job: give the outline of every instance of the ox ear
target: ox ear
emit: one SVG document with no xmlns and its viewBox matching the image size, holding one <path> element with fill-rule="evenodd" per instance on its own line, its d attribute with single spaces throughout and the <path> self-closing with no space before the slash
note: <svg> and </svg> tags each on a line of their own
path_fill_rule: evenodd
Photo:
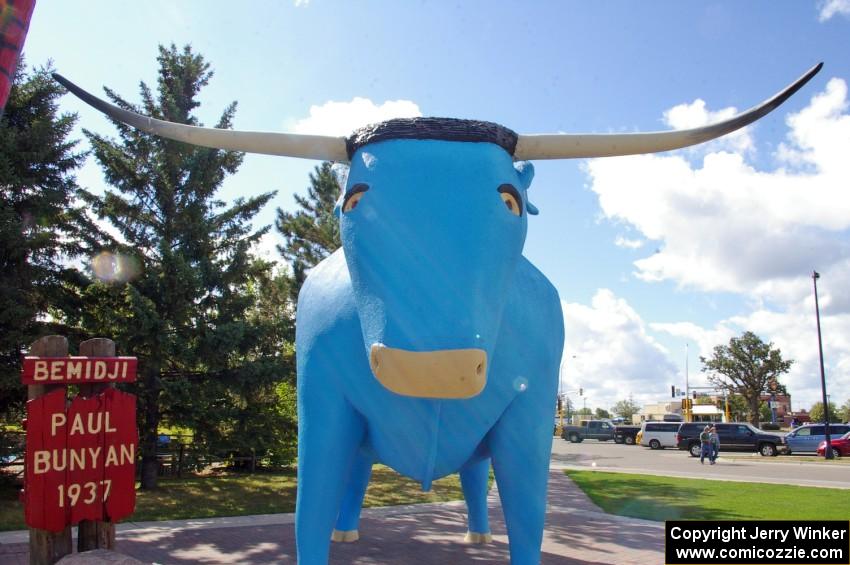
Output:
<svg viewBox="0 0 850 565">
<path fill-rule="evenodd" d="M 331 172 L 340 191 L 340 194 L 334 208 L 334 214 L 338 219 L 341 215 L 342 200 L 344 195 L 350 169 L 348 165 L 340 163 L 335 163 L 331 168 Z"/>
<path fill-rule="evenodd" d="M 517 172 L 523 190 L 524 196 L 530 186 L 534 176 L 534 165 L 529 161 L 519 161 L 514 163 L 514 167 Z M 526 209 L 529 215 L 537 215 L 540 211 L 528 200 L 526 195 Z"/>
<path fill-rule="evenodd" d="M 522 185 L 522 190 L 527 190 L 530 186 L 534 176 L 534 165 L 529 161 L 519 161 L 514 163 L 514 167 L 518 174 Z"/>
</svg>

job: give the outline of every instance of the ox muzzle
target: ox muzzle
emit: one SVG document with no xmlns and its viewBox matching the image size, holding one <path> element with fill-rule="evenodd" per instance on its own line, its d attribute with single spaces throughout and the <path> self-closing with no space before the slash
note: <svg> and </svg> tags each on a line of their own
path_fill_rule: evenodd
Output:
<svg viewBox="0 0 850 565">
<path fill-rule="evenodd" d="M 388 347 L 382 344 L 372 344 L 370 352 L 370 364 L 373 374 L 384 387 L 400 395 L 421 398 L 462 399 L 476 396 L 483 390 L 487 379 L 487 353 L 481 349 L 467 349 L 424 351 L 411 351 Z"/>
</svg>

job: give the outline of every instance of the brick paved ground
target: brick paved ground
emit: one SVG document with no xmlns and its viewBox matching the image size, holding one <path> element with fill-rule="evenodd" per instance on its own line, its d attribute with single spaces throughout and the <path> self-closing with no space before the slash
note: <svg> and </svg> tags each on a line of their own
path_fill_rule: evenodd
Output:
<svg viewBox="0 0 850 565">
<path fill-rule="evenodd" d="M 453 565 L 509 562 L 508 547 L 496 489 L 489 496 L 493 543 L 485 545 L 469 545 L 462 542 L 465 531 L 465 508 L 462 503 L 437 504 L 364 510 L 360 528 L 361 539 L 357 543 L 332 544 L 331 563 L 335 565 L 350 564 L 364 565 L 391 564 Z M 118 551 L 148 563 L 170 564 L 219 563 L 259 564 L 280 563 L 295 563 L 293 515 L 270 515 L 251 517 L 121 524 L 118 533 Z M 552 471 L 550 476 L 547 521 L 543 545 L 542 564 L 596 564 L 651 565 L 663 563 L 663 524 L 603 514 L 561 471 Z M 28 558 L 25 532 L 0 533 L 0 565 L 26 564 Z"/>
</svg>

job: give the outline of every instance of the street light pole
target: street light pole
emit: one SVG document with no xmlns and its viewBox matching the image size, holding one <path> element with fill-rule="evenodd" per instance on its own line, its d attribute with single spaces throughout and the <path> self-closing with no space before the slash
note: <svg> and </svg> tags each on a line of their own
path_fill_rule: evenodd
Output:
<svg viewBox="0 0 850 565">
<path fill-rule="evenodd" d="M 688 365 L 689 351 L 689 343 L 686 343 L 685 375 L 686 379 L 686 391 L 685 400 L 686 398 L 685 407 L 685 422 L 692 422 L 692 399 L 690 394 L 689 379 L 689 369 Z"/>
<path fill-rule="evenodd" d="M 563 429 L 564 422 L 563 409 L 564 396 L 563 391 L 563 377 L 562 377 L 564 362 L 563 357 L 559 369 L 559 382 L 558 399 L 557 403 L 559 415 L 559 426 Z"/>
<path fill-rule="evenodd" d="M 824 451 L 825 459 L 833 459 L 834 457 L 831 446 L 831 442 L 829 426 L 830 418 L 829 412 L 828 397 L 826 390 L 822 343 L 817 288 L 817 279 L 821 278 L 817 271 L 813 271 L 812 276 L 813 281 L 816 315 L 819 350 L 819 355 L 821 379 L 823 402 L 825 433 L 825 449 Z"/>
</svg>

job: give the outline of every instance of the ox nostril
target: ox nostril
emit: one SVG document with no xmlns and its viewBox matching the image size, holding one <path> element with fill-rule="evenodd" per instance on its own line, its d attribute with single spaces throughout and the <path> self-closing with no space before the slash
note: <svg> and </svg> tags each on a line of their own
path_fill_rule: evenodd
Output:
<svg viewBox="0 0 850 565">
<path fill-rule="evenodd" d="M 376 375 L 378 371 L 381 364 L 381 347 L 377 345 L 373 345 L 370 350 L 369 361 L 372 370 Z"/>
</svg>

